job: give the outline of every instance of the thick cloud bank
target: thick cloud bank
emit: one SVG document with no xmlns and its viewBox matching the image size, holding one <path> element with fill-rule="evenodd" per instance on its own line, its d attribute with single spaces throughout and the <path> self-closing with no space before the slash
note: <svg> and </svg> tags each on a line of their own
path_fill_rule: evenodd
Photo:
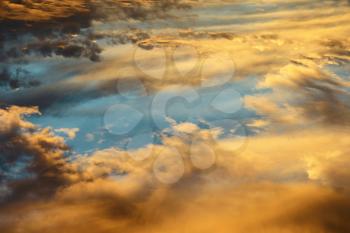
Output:
<svg viewBox="0 0 350 233">
<path fill-rule="evenodd" d="M 23 158 L 28 158 L 25 169 L 33 175 L 11 178 L 5 172 L 1 177 L 7 191 L 1 199 L 8 200 L 1 205 L 1 230 L 6 233 L 22 231 L 27 232 L 81 232 L 113 232 L 117 231 L 132 232 L 176 232 L 180 231 L 197 232 L 293 232 L 325 232 L 344 233 L 350 231 L 350 226 L 346 220 L 349 215 L 350 200 L 349 191 L 350 174 L 348 168 L 350 161 L 348 156 L 350 139 L 347 133 L 334 128 L 332 133 L 325 131 L 297 132 L 286 135 L 267 135 L 250 138 L 249 146 L 242 154 L 238 149 L 241 141 L 232 139 L 220 140 L 210 147 L 215 151 L 216 167 L 213 171 L 203 171 L 197 168 L 191 157 L 205 155 L 190 149 L 189 138 L 196 138 L 195 142 L 217 135 L 216 131 L 201 130 L 190 124 L 174 125 L 174 130 L 179 132 L 179 136 L 164 136 L 164 144 L 128 152 L 115 148 L 99 151 L 87 156 L 78 156 L 68 162 L 63 155 L 66 148 L 63 138 L 54 135 L 50 129 L 41 129 L 23 119 L 24 115 L 38 113 L 35 108 L 25 108 L 13 107 L 1 112 L 1 121 L 6 123 L 1 129 L 2 165 L 13 164 Z M 174 158 L 173 148 L 179 152 L 185 171 L 175 184 L 164 184 L 161 179 L 177 175 L 178 162 L 170 158 Z M 143 161 L 136 159 L 143 155 L 153 149 L 152 156 Z M 154 170 L 157 163 L 163 164 L 162 170 Z"/>
</svg>

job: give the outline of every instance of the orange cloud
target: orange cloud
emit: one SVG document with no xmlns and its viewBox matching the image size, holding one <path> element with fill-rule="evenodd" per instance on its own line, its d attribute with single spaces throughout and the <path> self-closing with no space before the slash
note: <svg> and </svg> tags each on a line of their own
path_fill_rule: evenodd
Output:
<svg viewBox="0 0 350 233">
<path fill-rule="evenodd" d="M 79 13 L 86 13 L 90 10 L 87 7 L 87 0 L 68 0 L 58 1 L 50 0 L 46 1 L 28 0 L 13 1 L 5 0 L 0 2 L 0 19 L 3 20 L 31 21 L 36 22 L 41 21 L 45 21 L 62 18 L 69 17 Z"/>
<path fill-rule="evenodd" d="M 333 128 L 328 128 L 321 130 L 291 132 L 279 134 L 268 134 L 249 138 L 249 145 L 243 150 L 236 150 L 237 144 L 241 145 L 240 139 L 232 139 L 218 140 L 211 146 L 217 157 L 215 169 L 203 171 L 191 165 L 190 156 L 197 152 L 199 156 L 205 156 L 204 151 L 188 149 L 192 146 L 189 139 L 193 136 L 197 140 L 205 140 L 210 132 L 194 128 L 189 123 L 173 127 L 181 133 L 185 132 L 186 137 L 178 136 L 165 137 L 163 145 L 153 145 L 151 156 L 142 161 L 136 159 L 132 153 L 145 154 L 149 148 L 142 148 L 136 152 L 112 148 L 96 152 L 89 156 L 81 156 L 70 162 L 63 160 L 61 151 L 62 139 L 51 134 L 47 128 L 30 133 L 24 128 L 36 126 L 23 124 L 24 120 L 20 118 L 21 114 L 35 112 L 35 109 L 14 108 L 1 112 L 3 117 L 14 119 L 15 125 L 23 132 L 15 137 L 27 138 L 29 147 L 45 165 L 56 165 L 39 177 L 49 182 L 40 182 L 40 189 L 50 188 L 53 192 L 48 196 L 28 196 L 9 203 L 3 202 L 0 213 L 0 229 L 6 233 L 11 233 L 20 230 L 27 232 L 77 232 L 84 231 L 92 233 L 123 231 L 136 233 L 141 232 L 177 232 L 181 231 L 196 232 L 251 232 L 255 233 L 270 232 L 290 233 L 294 232 L 337 233 L 348 232 L 350 226 L 346 220 L 349 215 L 350 204 L 349 185 L 350 174 L 347 165 L 350 161 L 347 155 L 350 141 L 348 132 Z M 163 156 L 174 156 L 170 149 L 175 147 L 184 163 L 184 175 L 174 184 L 164 184 L 158 179 L 154 169 L 155 161 Z M 166 160 L 164 170 L 168 175 L 175 175 L 178 171 L 170 168 L 176 164 L 175 160 Z M 64 185 L 54 182 L 58 177 L 66 177 Z M 26 189 L 15 189 L 11 196 Z M 34 165 L 32 169 L 43 168 Z"/>
</svg>

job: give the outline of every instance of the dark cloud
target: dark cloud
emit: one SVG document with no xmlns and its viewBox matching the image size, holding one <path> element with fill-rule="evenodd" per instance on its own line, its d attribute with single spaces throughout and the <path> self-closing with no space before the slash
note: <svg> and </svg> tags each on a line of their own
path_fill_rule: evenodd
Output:
<svg viewBox="0 0 350 233">
<path fill-rule="evenodd" d="M 322 54 L 324 59 L 330 63 L 332 63 L 340 65 L 344 65 L 350 63 L 350 42 L 347 40 L 333 39 L 329 39 L 327 40 L 326 40 L 321 43 L 325 48 L 324 54 Z"/>
<path fill-rule="evenodd" d="M 91 40 L 85 35 L 80 35 L 80 30 L 89 26 L 91 18 L 83 16 L 77 15 L 76 18 L 64 18 L 47 22 L 46 21 L 32 22 L 30 28 L 25 24 L 12 25 L 12 21 L 9 23 L 3 22 L 4 27 L 2 28 L 4 37 L 3 41 L 3 45 L 0 51 L 0 61 L 13 64 L 27 59 L 30 55 L 46 57 L 56 55 L 66 57 L 80 58 L 82 57 L 90 59 L 92 61 L 99 61 L 99 55 L 102 50 L 95 42 Z M 5 26 L 8 25 L 8 30 Z M 77 34 L 81 36 L 74 36 Z"/>
<path fill-rule="evenodd" d="M 303 106 L 306 115 L 313 119 L 322 118 L 322 121 L 329 124 L 344 125 L 350 125 L 350 106 L 347 101 L 350 97 L 349 93 L 344 89 L 340 82 L 333 82 L 330 80 L 319 80 L 307 79 L 300 82 L 300 89 L 305 95 L 305 102 L 299 104 Z"/>
<path fill-rule="evenodd" d="M 2 125 L 0 128 L 0 136 L 1 140 L 0 145 L 1 156 L 0 157 L 2 182 L 5 182 L 11 191 L 11 195 L 4 200 L 11 200 L 31 198 L 41 198 L 54 192 L 56 188 L 68 182 L 69 180 L 70 169 L 65 162 L 65 154 L 69 148 L 64 144 L 64 139 L 54 135 L 49 128 L 40 128 L 24 120 L 23 117 L 30 114 L 39 114 L 37 108 L 31 108 L 11 107 L 9 108 L 0 109 L 0 120 Z"/>
<path fill-rule="evenodd" d="M 33 38 L 27 41 L 14 41 L 10 42 L 15 45 L 8 45 L 3 48 L 0 57 L 0 61 L 4 62 L 14 60 L 14 61 L 23 59 L 25 60 L 27 56 L 32 55 L 40 56 L 45 57 L 50 57 L 54 55 L 66 57 L 79 58 L 87 58 L 93 61 L 99 61 L 99 55 L 102 50 L 97 43 L 93 41 L 88 37 L 84 38 L 84 37 L 75 38 L 74 36 L 62 34 L 63 35 L 57 36 L 58 35 L 52 36 L 49 35 L 45 38 Z"/>
<path fill-rule="evenodd" d="M 108 41 L 111 44 L 119 44 L 134 43 L 145 49 L 153 48 L 138 42 L 151 37 L 147 33 L 137 29 L 131 28 L 117 33 L 113 32 L 100 32 L 92 27 L 92 20 L 105 22 L 135 20 L 138 21 L 145 21 L 176 16 L 170 13 L 173 10 L 182 10 L 190 8 L 190 2 L 185 0 L 139 1 L 103 0 L 94 0 L 90 1 L 84 0 L 74 1 L 70 0 L 56 1 L 44 1 L 32 0 L 14 1 L 6 0 L 0 2 L 0 62 L 9 66 L 13 64 L 19 65 L 28 60 L 33 56 L 38 57 L 42 57 L 61 56 L 67 58 L 86 58 L 94 62 L 100 61 L 100 56 L 102 49 L 98 42 L 100 40 Z M 13 89 L 21 87 L 34 86 L 38 85 L 42 81 L 36 81 L 24 84 L 22 80 L 3 77 L 3 84 Z"/>
<path fill-rule="evenodd" d="M 3 68 L 0 72 L 0 87 L 2 87 L 6 89 L 13 89 L 24 88 L 35 87 L 40 85 L 40 81 L 37 80 L 30 76 L 30 75 L 29 71 L 19 68 L 17 68 L 14 72 L 10 72 L 7 68 Z"/>
<path fill-rule="evenodd" d="M 16 93 L 0 95 L 0 101 L 9 105 L 30 106 L 34 105 L 39 107 L 41 111 L 45 112 L 49 111 L 54 114 L 60 113 L 62 109 L 68 106 L 73 106 L 78 103 L 88 100 L 105 96 L 114 95 L 118 93 L 116 87 L 118 82 L 117 78 L 114 80 L 98 82 L 88 88 L 80 83 L 76 84 L 64 83 L 57 83 L 49 85 L 44 85 L 29 89 L 23 89 L 16 92 Z"/>
<path fill-rule="evenodd" d="M 2 26 L 0 30 L 1 37 L 0 44 L 0 60 L 5 61 L 12 58 L 21 58 L 27 52 L 32 52 L 46 56 L 54 54 L 69 57 L 86 57 L 93 61 L 99 61 L 98 55 L 101 51 L 97 44 L 90 40 L 93 37 L 90 32 L 84 33 L 80 30 L 90 28 L 92 20 L 102 21 L 117 20 L 148 20 L 169 17 L 171 16 L 167 13 L 173 9 L 186 9 L 191 6 L 183 0 L 141 1 L 101 0 L 85 1 L 87 0 L 74 1 L 68 0 L 58 1 L 45 1 L 29 0 L 13 2 L 7 0 L 0 3 L 0 21 Z M 70 36 L 73 34 L 79 35 L 80 42 Z M 106 33 L 103 37 L 110 37 Z M 15 44 L 13 46 L 5 44 Z"/>
<path fill-rule="evenodd" d="M 67 37 L 57 40 L 42 40 L 31 44 L 27 44 L 22 50 L 23 54 L 33 54 L 31 53 L 38 54 L 44 56 L 51 56 L 56 55 L 66 57 L 78 58 L 83 57 L 89 58 L 92 61 L 99 61 L 99 55 L 102 50 L 98 45 L 89 39 L 77 40 Z"/>
</svg>

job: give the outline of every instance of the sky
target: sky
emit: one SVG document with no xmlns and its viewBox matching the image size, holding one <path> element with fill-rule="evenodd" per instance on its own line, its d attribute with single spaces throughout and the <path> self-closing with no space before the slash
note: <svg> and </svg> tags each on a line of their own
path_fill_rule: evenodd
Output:
<svg viewBox="0 0 350 233">
<path fill-rule="evenodd" d="M 9 233 L 67 232 L 108 233 L 116 232 L 137 233 L 151 232 L 226 233 L 346 233 L 350 232 L 350 79 L 350 2 L 343 0 L 209 0 L 47 0 L 2 0 L 0 7 L 0 232 Z"/>
</svg>

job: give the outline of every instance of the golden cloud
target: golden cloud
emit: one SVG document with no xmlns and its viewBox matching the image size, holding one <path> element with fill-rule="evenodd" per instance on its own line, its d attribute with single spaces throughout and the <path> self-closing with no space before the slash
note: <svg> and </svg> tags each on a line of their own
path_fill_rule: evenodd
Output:
<svg viewBox="0 0 350 233">
<path fill-rule="evenodd" d="M 185 140 L 180 136 L 165 137 L 163 145 L 153 145 L 153 156 L 143 161 L 136 160 L 129 153 L 147 153 L 148 147 L 136 152 L 128 152 L 115 148 L 99 151 L 87 157 L 83 156 L 70 162 L 64 162 L 64 167 L 74 168 L 75 178 L 65 185 L 57 186 L 53 195 L 45 198 L 38 196 L 34 199 L 22 198 L 14 202 L 2 204 L 0 228 L 4 233 L 10 233 L 22 230 L 26 232 L 72 232 L 85 231 L 93 233 L 122 231 L 127 232 L 177 232 L 181 231 L 196 232 L 251 232 L 255 233 L 268 232 L 323 232 L 340 233 L 347 232 L 350 228 L 346 220 L 350 213 L 349 179 L 350 173 L 347 166 L 350 162 L 348 157 L 350 137 L 347 131 L 336 128 L 332 128 L 256 136 L 250 138 L 248 146 L 240 154 L 235 148 L 241 143 L 239 139 L 218 140 L 213 148 L 217 157 L 216 169 L 205 172 L 197 169 L 188 162 L 191 155 L 188 137 L 206 139 L 208 130 L 194 130 L 190 124 L 183 124 L 173 128 L 186 129 L 186 136 Z M 176 148 L 185 162 L 185 174 L 176 184 L 161 184 L 153 172 L 154 160 L 171 152 L 168 147 Z M 41 134 L 34 134 L 29 144 L 34 146 L 47 157 L 49 162 L 59 154 L 42 152 L 36 143 Z M 57 144 L 60 139 L 46 134 L 45 142 Z M 61 175 L 72 174 L 69 170 L 59 169 Z M 19 108 L 11 111 L 16 117 L 16 112 L 29 112 Z M 48 185 L 52 188 L 52 183 L 41 183 L 42 187 Z"/>
<path fill-rule="evenodd" d="M 15 1 L 9 0 L 5 0 L 0 2 L 0 19 L 24 21 L 31 21 L 35 22 L 40 21 L 45 21 L 62 18 L 69 17 L 79 13 L 86 13 L 89 11 L 87 7 L 87 0 L 68 0 L 58 1 L 50 0 L 46 1 L 30 0 L 23 0 Z"/>
</svg>

